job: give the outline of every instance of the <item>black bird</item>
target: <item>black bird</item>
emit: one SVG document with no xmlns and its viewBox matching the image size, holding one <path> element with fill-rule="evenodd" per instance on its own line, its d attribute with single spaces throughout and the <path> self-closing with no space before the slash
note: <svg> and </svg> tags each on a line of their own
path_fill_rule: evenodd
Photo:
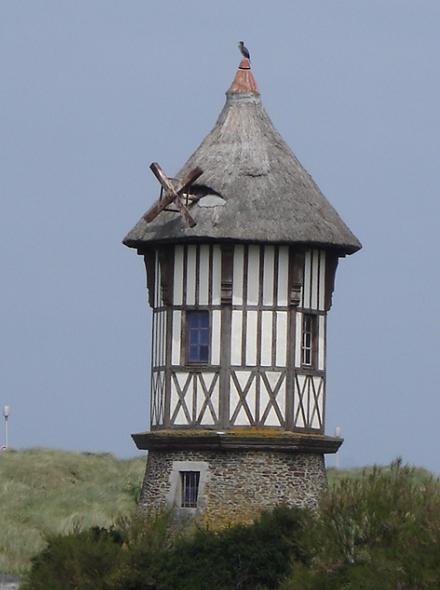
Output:
<svg viewBox="0 0 440 590">
<path fill-rule="evenodd" d="M 241 40 L 238 44 L 238 46 L 241 52 L 244 57 L 250 60 L 250 54 L 248 50 L 244 45 L 244 42 L 242 41 Z"/>
</svg>

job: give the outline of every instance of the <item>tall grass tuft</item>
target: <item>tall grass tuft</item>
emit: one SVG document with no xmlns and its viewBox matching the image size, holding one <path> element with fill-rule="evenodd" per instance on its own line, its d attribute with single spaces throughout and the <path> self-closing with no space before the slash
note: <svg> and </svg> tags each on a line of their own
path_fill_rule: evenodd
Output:
<svg viewBox="0 0 440 590">
<path fill-rule="evenodd" d="M 21 574 L 28 569 L 32 557 L 46 545 L 46 535 L 65 534 L 80 528 L 85 529 L 93 526 L 110 527 L 119 517 L 131 515 L 135 508 L 135 499 L 141 483 L 146 459 L 119 460 L 109 454 L 75 453 L 44 449 L 35 449 L 16 451 L 10 449 L 0 453 L 0 573 Z"/>
</svg>

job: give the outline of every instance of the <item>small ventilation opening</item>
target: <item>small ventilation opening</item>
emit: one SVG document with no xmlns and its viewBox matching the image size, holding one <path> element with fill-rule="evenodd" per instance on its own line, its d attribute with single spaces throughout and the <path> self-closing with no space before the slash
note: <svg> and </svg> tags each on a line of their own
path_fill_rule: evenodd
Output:
<svg viewBox="0 0 440 590">
<path fill-rule="evenodd" d="M 197 508 L 198 493 L 199 491 L 200 471 L 180 471 L 181 481 L 181 491 L 182 489 L 181 506 L 183 508 Z"/>
</svg>

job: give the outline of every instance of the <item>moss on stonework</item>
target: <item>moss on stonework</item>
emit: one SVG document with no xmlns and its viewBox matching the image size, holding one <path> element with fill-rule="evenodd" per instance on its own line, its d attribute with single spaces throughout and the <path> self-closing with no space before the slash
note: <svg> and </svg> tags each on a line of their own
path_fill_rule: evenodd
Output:
<svg viewBox="0 0 440 590">
<path fill-rule="evenodd" d="M 318 439 L 332 439 L 333 437 L 317 433 L 302 433 L 283 430 L 267 427 L 244 427 L 240 428 L 236 427 L 222 431 L 218 431 L 205 429 L 165 429 L 150 431 L 141 434 L 147 436 L 162 437 L 189 437 L 209 437 L 214 435 L 221 436 L 252 437 L 277 438 L 284 438 L 301 439 L 306 440 L 312 437 Z"/>
</svg>

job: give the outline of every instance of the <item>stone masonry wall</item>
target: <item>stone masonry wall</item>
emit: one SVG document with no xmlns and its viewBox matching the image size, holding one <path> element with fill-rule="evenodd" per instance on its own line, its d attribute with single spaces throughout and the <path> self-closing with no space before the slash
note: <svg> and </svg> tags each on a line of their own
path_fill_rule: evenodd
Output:
<svg viewBox="0 0 440 590">
<path fill-rule="evenodd" d="M 301 454 L 267 451 L 156 451 L 149 451 L 145 476 L 140 501 L 140 508 L 154 511 L 173 506 L 179 516 L 195 516 L 204 522 L 216 527 L 252 520 L 262 509 L 271 508 L 280 504 L 286 504 L 290 506 L 315 507 L 321 495 L 327 486 L 324 458 L 322 454 Z M 191 462 L 194 462 L 194 470 L 198 470 L 196 463 L 206 465 L 200 479 L 198 509 L 180 508 L 179 470 L 183 467 L 181 462 L 185 462 L 184 470 L 191 470 Z"/>
</svg>

